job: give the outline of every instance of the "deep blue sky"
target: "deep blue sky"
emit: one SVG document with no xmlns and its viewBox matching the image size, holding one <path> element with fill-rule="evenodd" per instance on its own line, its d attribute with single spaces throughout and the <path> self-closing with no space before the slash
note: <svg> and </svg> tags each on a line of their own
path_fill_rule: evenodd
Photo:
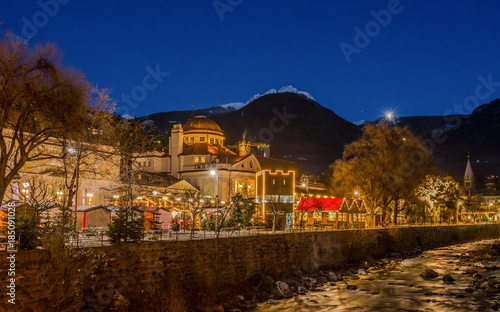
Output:
<svg viewBox="0 0 500 312">
<path fill-rule="evenodd" d="M 19 36 L 33 35 L 29 42 L 55 41 L 65 54 L 65 60 L 87 74 L 87 78 L 103 88 L 112 88 L 116 98 L 140 91 L 148 67 L 170 73 L 156 86 L 154 80 L 147 80 L 150 89 L 134 110 L 136 116 L 163 111 L 190 109 L 192 102 L 198 108 L 247 100 L 255 94 L 289 85 L 312 94 L 318 102 L 349 121 L 379 118 L 385 109 L 394 108 L 400 116 L 423 115 L 440 115 L 453 109 L 455 103 L 460 105 L 468 98 L 465 111 L 469 112 L 479 83 L 478 76 L 500 82 L 500 0 L 470 1 L 401 0 L 399 5 L 392 8 L 391 19 L 358 54 L 352 54 L 349 64 L 339 46 L 343 42 L 354 46 L 355 27 L 375 26 L 370 11 L 386 10 L 397 1 L 257 0 L 217 0 L 230 6 L 232 10 L 218 15 L 213 0 L 130 1 L 58 0 L 69 3 L 59 4 L 58 12 L 47 19 L 38 1 L 3 1 L 0 21 L 4 21 L 2 29 L 11 29 Z M 481 104 L 500 97 L 500 86 L 481 89 Z M 26 22 L 35 20 L 36 34 Z M 56 0 L 42 0 L 50 4 Z"/>
</svg>

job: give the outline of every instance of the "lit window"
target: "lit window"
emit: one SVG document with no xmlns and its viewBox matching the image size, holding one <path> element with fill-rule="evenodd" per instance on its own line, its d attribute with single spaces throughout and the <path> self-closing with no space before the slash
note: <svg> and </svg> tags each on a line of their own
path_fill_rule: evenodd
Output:
<svg viewBox="0 0 500 312">
<path fill-rule="evenodd" d="M 275 185 L 275 179 L 273 179 L 273 185 Z"/>
<path fill-rule="evenodd" d="M 195 156 L 194 158 L 194 162 L 197 163 L 199 162 L 199 157 Z"/>
<path fill-rule="evenodd" d="M 286 185 L 286 180 L 284 178 L 283 182 L 283 185 Z"/>
<path fill-rule="evenodd" d="M 201 157 L 201 162 L 204 163 L 206 162 L 206 158 L 204 157 L 205 156 Z"/>
</svg>

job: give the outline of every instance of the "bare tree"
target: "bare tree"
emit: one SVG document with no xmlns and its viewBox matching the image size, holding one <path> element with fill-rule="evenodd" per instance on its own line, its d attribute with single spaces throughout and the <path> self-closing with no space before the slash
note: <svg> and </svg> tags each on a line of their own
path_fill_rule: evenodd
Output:
<svg viewBox="0 0 500 312">
<path fill-rule="evenodd" d="M 61 54 L 55 44 L 49 43 L 32 47 L 25 42 L 13 39 L 10 33 L 6 32 L 0 39 L 0 101 L 1 105 L 0 118 L 0 195 L 2 202 L 8 186 L 16 175 L 27 162 L 41 160 L 54 157 L 47 153 L 43 146 L 50 138 L 58 137 L 63 133 L 71 133 L 80 129 L 84 118 L 89 97 L 90 85 L 84 80 L 84 75 L 73 68 L 62 65 L 61 60 Z"/>
<path fill-rule="evenodd" d="M 126 224 L 129 221 L 136 225 L 134 214 L 132 210 L 134 198 L 138 193 L 141 186 L 140 180 L 142 179 L 143 169 L 137 160 L 154 151 L 157 146 L 155 143 L 157 135 L 154 128 L 147 123 L 138 119 L 128 120 L 115 116 L 110 123 L 110 129 L 105 139 L 107 144 L 115 155 L 119 158 L 120 165 L 120 178 L 121 186 L 112 189 L 113 191 L 121 193 L 128 203 L 128 208 L 127 206 L 122 213 Z M 127 241 L 127 235 L 124 240 Z"/>
<path fill-rule="evenodd" d="M 379 206 L 382 211 L 382 219 L 385 219 L 391 203 L 393 203 L 393 220 L 396 224 L 398 214 L 401 209 L 400 200 L 409 197 L 423 177 L 429 172 L 432 161 L 432 154 L 420 138 L 414 137 L 409 129 L 392 126 L 385 123 L 375 125 L 368 125 L 364 128 L 362 137 L 345 148 L 343 158 L 334 164 L 334 170 L 333 184 L 335 189 L 342 193 L 349 193 L 357 184 L 363 193 L 372 213 Z"/>
</svg>

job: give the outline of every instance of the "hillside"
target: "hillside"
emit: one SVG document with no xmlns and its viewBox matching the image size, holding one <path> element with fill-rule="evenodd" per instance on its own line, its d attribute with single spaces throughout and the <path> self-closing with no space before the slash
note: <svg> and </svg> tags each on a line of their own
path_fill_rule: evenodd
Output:
<svg viewBox="0 0 500 312">
<path fill-rule="evenodd" d="M 352 142 L 360 133 L 360 129 L 353 124 L 343 119 L 330 110 L 304 96 L 293 93 L 266 94 L 239 110 L 226 114 L 213 116 L 214 120 L 224 129 L 227 141 L 236 143 L 244 138 L 253 142 L 257 141 L 271 144 L 271 156 L 294 161 L 309 171 L 317 173 L 324 171 L 333 161 L 341 156 L 345 144 Z"/>
<path fill-rule="evenodd" d="M 362 126 L 357 126 L 343 119 L 330 110 L 322 106 L 311 98 L 297 93 L 283 92 L 266 94 L 255 99 L 239 109 L 230 106 L 216 107 L 194 111 L 194 115 L 204 115 L 216 121 L 222 128 L 227 138 L 227 145 L 235 145 L 244 138 L 253 142 L 269 143 L 271 147 L 271 156 L 294 161 L 310 172 L 321 173 L 333 162 L 341 156 L 344 146 L 357 138 L 361 132 Z M 399 117 L 397 122 L 398 126 L 408 126 L 413 133 L 432 143 L 436 161 L 436 167 L 443 173 L 450 173 L 459 178 L 463 175 L 468 154 L 470 154 L 474 171 L 479 175 L 500 174 L 500 114 L 500 99 L 478 107 L 471 115 Z M 149 118 L 163 131 L 168 131 L 174 123 L 184 123 L 192 112 L 187 110 L 153 114 Z"/>
</svg>

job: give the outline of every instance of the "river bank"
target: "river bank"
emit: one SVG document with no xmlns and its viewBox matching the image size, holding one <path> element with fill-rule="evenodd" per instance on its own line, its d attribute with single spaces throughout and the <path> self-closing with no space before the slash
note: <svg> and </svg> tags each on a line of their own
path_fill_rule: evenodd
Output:
<svg viewBox="0 0 500 312">
<path fill-rule="evenodd" d="M 302 286 L 310 293 L 315 288 L 329 287 L 331 282 L 342 283 L 359 268 L 367 270 L 381 266 L 373 259 L 381 259 L 392 254 L 396 263 L 409 256 L 416 256 L 418 251 L 469 241 L 500 237 L 500 224 L 478 224 L 416 227 L 401 227 L 374 229 L 310 232 L 300 232 L 258 236 L 213 238 L 200 240 L 135 243 L 89 248 L 55 250 L 20 251 L 16 253 L 16 311 L 75 310 L 79 306 L 81 311 L 107 311 L 119 304 L 124 310 L 153 311 L 158 307 L 185 306 L 185 310 L 180 309 L 175 311 L 224 311 L 250 309 L 258 302 L 273 299 L 276 282 L 280 280 L 279 294 L 293 297 L 295 290 L 289 286 Z M 7 277 L 8 261 L 0 261 L 0 275 Z M 4 293 L 0 293 L 0 300 L 5 303 L 10 298 Z M 340 282 L 329 271 L 343 278 Z M 66 285 L 77 285 L 71 289 Z"/>
<path fill-rule="evenodd" d="M 305 274 L 295 271 L 288 278 L 284 278 L 292 294 L 280 295 L 281 290 L 288 288 L 277 281 L 272 291 L 263 291 L 254 299 L 262 299 L 265 295 L 272 297 L 264 301 L 252 302 L 255 307 L 248 310 L 255 312 L 292 311 L 411 311 L 498 311 L 500 307 L 500 279 L 499 275 L 500 253 L 500 239 L 483 241 L 439 248 L 423 252 L 416 250 L 405 253 L 390 253 L 384 258 L 372 263 L 365 262 L 361 267 L 345 267 L 336 271 L 318 271 Z M 272 287 L 268 278 L 262 275 L 259 286 L 252 288 L 257 294 L 259 288 Z"/>
</svg>

